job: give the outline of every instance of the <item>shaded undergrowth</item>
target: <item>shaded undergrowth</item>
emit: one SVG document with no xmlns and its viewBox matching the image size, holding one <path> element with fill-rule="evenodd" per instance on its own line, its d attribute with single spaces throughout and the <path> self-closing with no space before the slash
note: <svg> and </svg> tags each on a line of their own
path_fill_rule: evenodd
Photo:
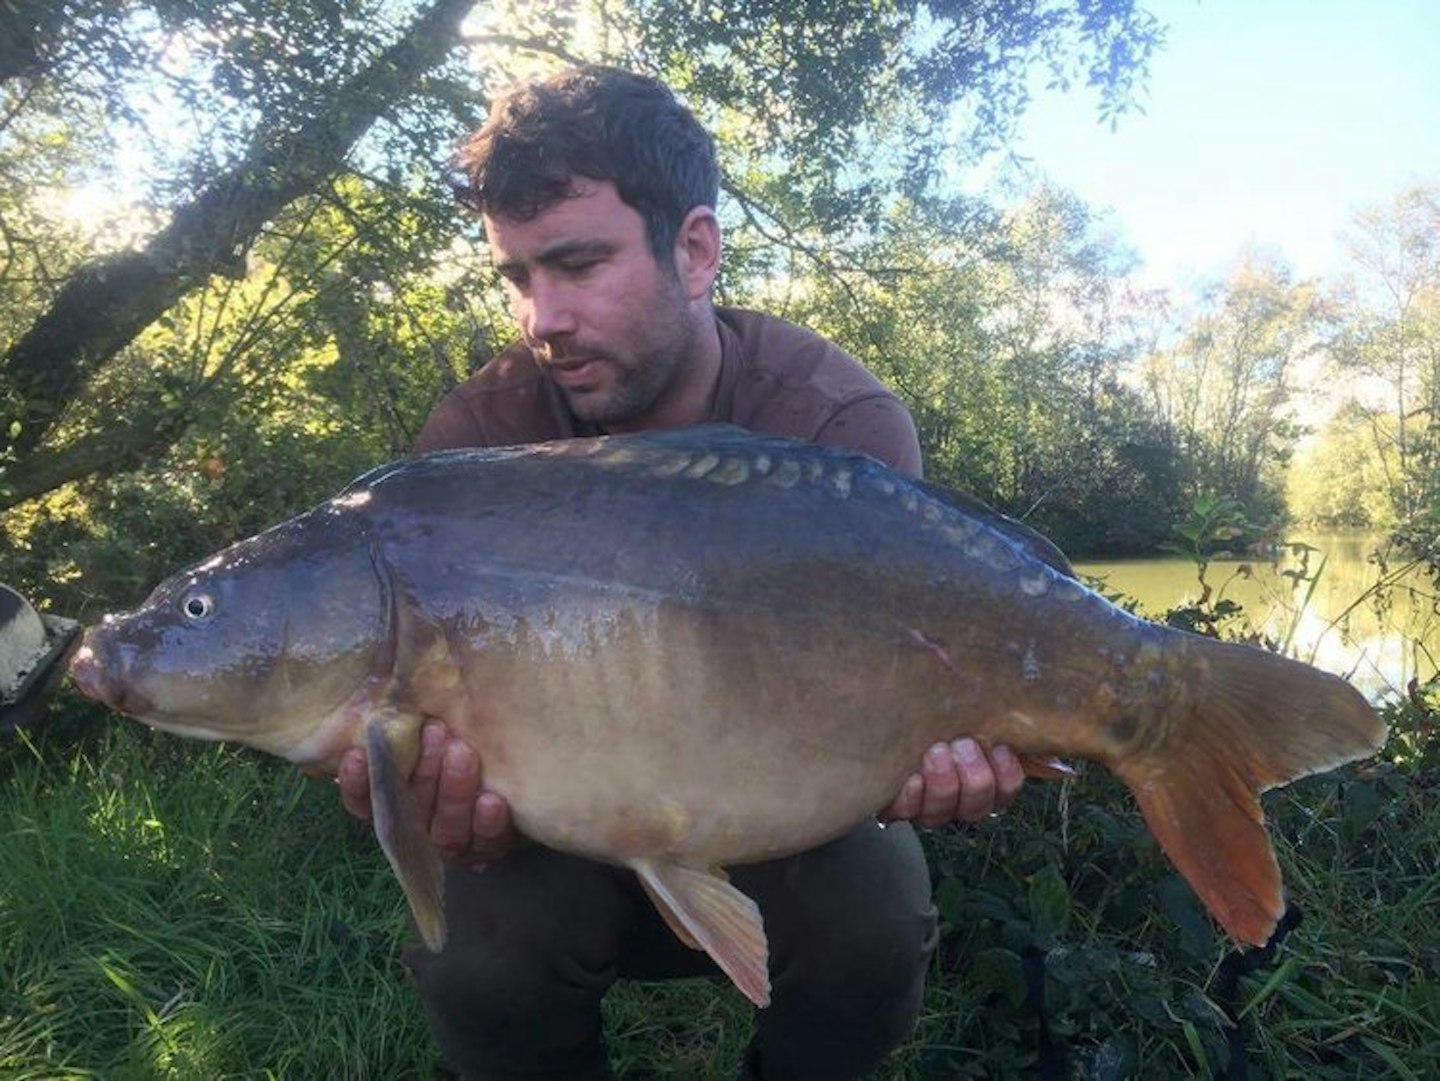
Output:
<svg viewBox="0 0 1440 1081">
<path fill-rule="evenodd" d="M 1440 1053 L 1440 745 L 1427 698 L 1390 708 L 1394 735 L 1378 759 L 1273 792 L 1265 799 L 1286 880 L 1304 919 L 1267 962 L 1229 985 L 1228 945 L 1156 848 L 1127 794 L 1098 768 L 1062 785 L 1031 783 L 1009 814 L 976 828 L 935 831 L 926 836 L 944 931 L 919 1029 L 880 1076 L 897 1079 L 1037 1077 L 1046 1068 L 1079 1078 L 1241 1077 L 1230 1056 L 1239 1048 L 1248 1077 L 1431 1077 Z M 398 958 L 406 923 L 400 894 L 368 833 L 342 813 L 331 787 L 250 752 L 161 737 L 65 698 L 48 733 L 0 745 L 0 1078 L 444 1078 Z M 606 1028 L 620 1075 L 633 1078 L 732 1078 L 749 1031 L 749 1010 L 731 987 L 693 982 L 621 987 L 607 1001 Z"/>
</svg>

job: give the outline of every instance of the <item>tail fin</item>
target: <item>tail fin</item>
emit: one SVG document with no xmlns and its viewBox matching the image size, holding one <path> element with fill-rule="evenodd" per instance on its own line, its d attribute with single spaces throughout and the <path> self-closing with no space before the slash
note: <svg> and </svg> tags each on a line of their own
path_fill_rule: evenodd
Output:
<svg viewBox="0 0 1440 1081">
<path fill-rule="evenodd" d="M 1247 646 L 1188 638 L 1190 650 L 1199 650 L 1208 679 L 1196 693 L 1189 716 L 1176 718 L 1167 738 L 1150 752 L 1111 764 L 1136 797 L 1153 835 L 1220 924 L 1235 940 L 1263 946 L 1285 909 L 1278 865 L 1265 828 L 1259 795 L 1267 789 L 1344 764 L 1379 749 L 1385 738 L 1385 725 L 1360 694 L 1342 679 L 1294 661 Z"/>
</svg>

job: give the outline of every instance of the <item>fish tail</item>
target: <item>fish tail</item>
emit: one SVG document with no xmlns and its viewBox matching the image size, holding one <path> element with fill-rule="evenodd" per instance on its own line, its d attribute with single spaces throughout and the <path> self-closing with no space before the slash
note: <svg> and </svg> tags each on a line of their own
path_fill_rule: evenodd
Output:
<svg viewBox="0 0 1440 1081">
<path fill-rule="evenodd" d="M 1186 715 L 1171 718 L 1168 732 L 1145 752 L 1111 764 L 1136 797 L 1152 834 L 1217 920 L 1234 940 L 1260 946 L 1268 940 L 1285 908 L 1279 868 L 1265 826 L 1259 795 L 1268 789 L 1366 756 L 1384 743 L 1385 725 L 1363 697 L 1342 679 L 1258 648 L 1187 638 L 1206 674 Z"/>
</svg>

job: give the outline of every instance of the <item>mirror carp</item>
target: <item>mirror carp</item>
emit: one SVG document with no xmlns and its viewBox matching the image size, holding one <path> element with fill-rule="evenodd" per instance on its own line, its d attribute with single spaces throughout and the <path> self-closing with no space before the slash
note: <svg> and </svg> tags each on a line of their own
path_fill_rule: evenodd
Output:
<svg viewBox="0 0 1440 1081">
<path fill-rule="evenodd" d="M 1237 942 L 1264 944 L 1284 911 L 1281 879 L 1258 797 L 1265 790 L 1370 754 L 1386 736 L 1379 716 L 1345 680 L 1260 649 L 1212 640 L 1137 619 L 1081 585 L 1050 542 L 973 499 L 904 476 L 865 456 L 719 426 L 512 447 L 441 452 L 376 468 L 318 507 L 235 545 L 160 585 L 140 608 L 90 627 L 70 669 L 82 691 L 155 727 L 195 738 L 235 740 L 309 767 L 332 770 L 346 748 L 368 748 L 376 831 L 429 947 L 442 947 L 441 864 L 405 788 L 424 718 L 441 718 L 479 752 L 488 785 L 509 801 L 518 829 L 544 845 L 632 867 L 667 922 L 686 943 L 705 950 L 754 1003 L 768 1004 L 767 945 L 758 907 L 726 881 L 724 866 L 779 857 L 831 841 L 889 804 L 930 744 L 969 735 L 985 746 L 1008 744 L 1040 775 L 1057 756 L 1101 762 L 1129 787 L 1160 845 L 1219 923 Z"/>
</svg>

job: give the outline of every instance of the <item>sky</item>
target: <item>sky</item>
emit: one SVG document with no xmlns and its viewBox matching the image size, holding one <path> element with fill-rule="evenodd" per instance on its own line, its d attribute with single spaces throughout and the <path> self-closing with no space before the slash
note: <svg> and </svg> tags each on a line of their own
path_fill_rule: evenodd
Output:
<svg viewBox="0 0 1440 1081">
<path fill-rule="evenodd" d="M 1155 55 L 1139 113 L 1126 114 L 1115 131 L 1099 122 L 1095 95 L 1080 87 L 1065 94 L 1039 92 L 1022 122 L 1016 151 L 1094 208 L 1110 208 L 1112 224 L 1143 261 L 1137 275 L 1147 284 L 1183 288 L 1221 276 L 1247 243 L 1278 250 L 1302 277 L 1339 274 L 1345 261 L 1341 234 L 1358 208 L 1385 202 L 1407 185 L 1440 182 L 1440 0 L 1140 0 L 1168 27 L 1166 47 Z"/>
</svg>

